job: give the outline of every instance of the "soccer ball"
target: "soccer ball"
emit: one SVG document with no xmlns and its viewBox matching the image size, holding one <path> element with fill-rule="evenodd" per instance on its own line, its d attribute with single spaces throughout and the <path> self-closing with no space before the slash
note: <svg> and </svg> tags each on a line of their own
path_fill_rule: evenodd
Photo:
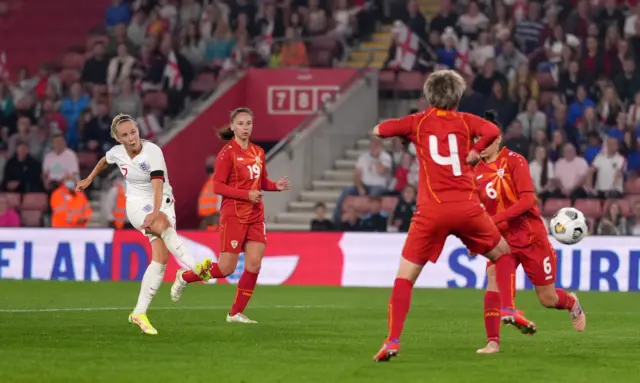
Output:
<svg viewBox="0 0 640 383">
<path fill-rule="evenodd" d="M 568 207 L 559 210 L 550 221 L 550 230 L 553 237 L 561 243 L 571 245 L 580 242 L 588 233 L 587 221 L 583 213 L 574 208 Z"/>
</svg>

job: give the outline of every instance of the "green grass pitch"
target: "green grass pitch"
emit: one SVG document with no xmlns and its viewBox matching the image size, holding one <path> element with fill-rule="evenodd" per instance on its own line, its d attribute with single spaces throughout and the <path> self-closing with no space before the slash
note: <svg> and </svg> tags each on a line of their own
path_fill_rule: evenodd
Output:
<svg viewBox="0 0 640 383">
<path fill-rule="evenodd" d="M 482 320 L 483 292 L 468 290 L 416 290 L 404 334 L 402 355 L 388 363 L 373 363 L 371 359 L 386 335 L 386 307 L 390 289 L 367 289 L 320 287 L 258 287 L 246 314 L 259 321 L 258 325 L 227 324 L 224 319 L 234 294 L 234 286 L 198 285 L 188 287 L 179 305 L 172 304 L 169 297 L 170 285 L 163 285 L 151 306 L 149 316 L 159 333 L 156 337 L 143 336 L 136 326 L 127 324 L 127 316 L 137 297 L 139 285 L 135 283 L 107 283 L 0 281 L 0 382 L 227 382 L 231 383 L 310 382 L 342 383 L 359 382 L 572 382 L 640 382 L 640 333 L 638 329 L 639 295 L 631 293 L 580 293 L 580 297 L 589 319 L 586 333 L 575 333 L 566 313 L 540 308 L 533 292 L 519 292 L 517 302 L 538 325 L 538 333 L 532 337 L 523 336 L 509 327 L 502 330 L 502 353 L 495 355 L 476 355 L 475 350 L 484 345 L 484 329 Z"/>
</svg>

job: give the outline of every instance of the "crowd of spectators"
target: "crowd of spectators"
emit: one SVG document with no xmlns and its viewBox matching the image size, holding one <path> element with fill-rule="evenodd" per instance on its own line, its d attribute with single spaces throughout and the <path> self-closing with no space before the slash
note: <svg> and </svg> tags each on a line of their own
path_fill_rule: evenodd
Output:
<svg viewBox="0 0 640 383">
<path fill-rule="evenodd" d="M 586 206 L 593 219 L 591 230 L 597 234 L 637 235 L 636 217 L 640 211 L 639 199 L 625 195 L 625 183 L 640 175 L 640 154 L 638 142 L 640 131 L 640 69 L 636 64 L 640 54 L 640 4 L 613 0 L 589 1 L 550 0 L 540 1 L 499 0 L 454 2 L 442 0 L 440 11 L 429 21 L 421 14 L 416 0 L 404 2 L 405 9 L 395 9 L 395 17 L 422 39 L 412 70 L 425 73 L 442 68 L 456 69 L 466 76 L 469 85 L 458 110 L 482 116 L 485 110 L 492 109 L 498 111 L 504 146 L 529 158 L 532 179 L 541 202 L 562 199 L 581 207 Z M 388 156 L 372 150 L 358 161 L 355 185 L 344 190 L 333 215 L 334 223 L 353 215 L 350 207 L 343 207 L 342 202 L 347 195 L 375 195 L 397 193 L 398 171 L 403 168 L 403 152 L 394 152 L 400 166 L 393 165 Z M 390 48 L 386 69 L 398 72 L 396 48 L 406 43 L 397 34 Z M 384 182 L 373 181 L 371 174 L 384 177 Z M 374 164 L 366 168 L 362 166 L 367 160 Z M 412 156 L 406 162 L 416 165 Z"/>
<path fill-rule="evenodd" d="M 79 70 L 75 77 L 51 64 L 43 63 L 36 74 L 30 74 L 26 66 L 9 78 L 3 75 L 0 81 L 0 192 L 30 193 L 39 192 L 52 193 L 66 177 L 78 177 L 115 143 L 110 136 L 111 117 L 119 113 L 129 114 L 136 118 L 152 116 L 161 122 L 176 115 L 183 109 L 186 98 L 192 94 L 190 84 L 200 73 L 218 76 L 227 71 L 250 66 L 278 68 L 305 67 L 314 64 L 314 52 L 308 52 L 308 37 L 323 36 L 350 43 L 373 32 L 372 12 L 362 0 L 351 6 L 345 1 L 339 1 L 336 8 L 319 0 L 271 2 L 204 0 L 113 0 L 106 10 L 104 32 L 97 32 L 88 37 L 88 50 L 81 53 Z M 160 94 L 165 100 L 159 107 L 142 101 L 150 94 Z M 324 64 L 332 65 L 334 56 Z M 83 166 L 83 159 L 90 159 Z"/>
</svg>

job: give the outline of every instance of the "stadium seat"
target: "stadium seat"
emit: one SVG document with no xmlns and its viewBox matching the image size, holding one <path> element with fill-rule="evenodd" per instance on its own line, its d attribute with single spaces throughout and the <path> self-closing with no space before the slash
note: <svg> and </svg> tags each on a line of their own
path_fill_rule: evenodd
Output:
<svg viewBox="0 0 640 383">
<path fill-rule="evenodd" d="M 379 88 L 382 90 L 392 90 L 394 89 L 395 79 L 395 73 L 392 71 L 387 70 L 383 70 L 378 73 L 379 83 Z"/>
<path fill-rule="evenodd" d="M 621 211 L 624 216 L 628 216 L 631 215 L 631 205 L 628 199 L 607 199 L 604 203 L 602 210 L 603 214 L 607 212 L 609 208 L 612 203 L 618 203 L 621 209 Z"/>
<path fill-rule="evenodd" d="M 21 213 L 22 226 L 27 227 L 38 227 L 42 226 L 42 212 L 38 210 L 23 210 Z"/>
<path fill-rule="evenodd" d="M 41 212 L 46 211 L 49 205 L 49 201 L 48 197 L 46 193 L 28 193 L 24 195 L 21 209 L 24 211 L 28 211 L 32 210 Z"/>
<path fill-rule="evenodd" d="M 399 72 L 396 81 L 396 89 L 400 91 L 421 91 L 423 85 L 425 80 L 425 76 L 419 72 Z"/>
<path fill-rule="evenodd" d="M 217 81 L 216 75 L 212 73 L 203 73 L 198 75 L 192 83 L 191 82 L 190 90 L 194 92 L 204 92 L 202 93 L 210 92 L 214 90 L 217 84 L 216 79 Z"/>
<path fill-rule="evenodd" d="M 553 198 L 546 201 L 543 208 L 543 216 L 548 217 L 555 215 L 558 210 L 562 208 L 571 206 L 571 202 L 570 199 L 557 199 Z"/>
<path fill-rule="evenodd" d="M 20 209 L 21 201 L 21 195 L 18 193 L 3 193 L 6 197 L 7 198 L 9 207 L 19 210 Z"/>
<path fill-rule="evenodd" d="M 640 177 L 635 177 L 637 178 L 632 178 L 626 181 L 625 186 L 625 194 L 640 194 Z"/>
<path fill-rule="evenodd" d="M 85 60 L 85 55 L 77 52 L 68 52 L 64 54 L 61 60 L 62 69 L 71 69 L 82 70 Z"/>
<path fill-rule="evenodd" d="M 603 212 L 602 208 L 601 201 L 596 199 L 579 199 L 575 201 L 574 207 L 582 212 L 587 217 L 599 218 L 602 216 Z"/>
</svg>

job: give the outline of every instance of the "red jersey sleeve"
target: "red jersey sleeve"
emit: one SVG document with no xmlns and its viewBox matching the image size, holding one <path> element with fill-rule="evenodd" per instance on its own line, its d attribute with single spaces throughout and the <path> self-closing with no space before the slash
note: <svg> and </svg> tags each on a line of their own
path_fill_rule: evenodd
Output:
<svg viewBox="0 0 640 383">
<path fill-rule="evenodd" d="M 262 152 L 260 156 L 262 164 L 261 177 L 261 189 L 265 191 L 279 191 L 275 182 L 269 180 L 268 175 L 266 163 L 266 158 L 264 152 Z"/>
<path fill-rule="evenodd" d="M 232 157 L 230 153 L 227 150 L 223 151 L 217 156 L 213 176 L 213 192 L 227 198 L 243 200 L 248 200 L 248 196 L 249 190 L 246 190 L 234 188 L 227 185 L 233 166 Z"/>
<path fill-rule="evenodd" d="M 472 149 L 479 153 L 480 152 L 488 147 L 501 133 L 500 129 L 494 124 L 480 117 L 470 114 L 464 113 L 463 118 L 470 130 L 473 139 L 477 137 L 481 138 L 472 146 Z"/>
<path fill-rule="evenodd" d="M 409 115 L 402 118 L 386 120 L 378 125 L 378 132 L 381 137 L 386 138 L 399 136 L 404 137 L 408 137 L 413 133 L 414 123 L 414 115 Z"/>
<path fill-rule="evenodd" d="M 527 161 L 520 155 L 511 151 L 507 157 L 507 165 L 518 196 L 518 201 L 503 211 L 493 216 L 493 221 L 497 224 L 503 221 L 507 221 L 522 215 L 535 206 L 535 199 L 534 188 Z"/>
</svg>

